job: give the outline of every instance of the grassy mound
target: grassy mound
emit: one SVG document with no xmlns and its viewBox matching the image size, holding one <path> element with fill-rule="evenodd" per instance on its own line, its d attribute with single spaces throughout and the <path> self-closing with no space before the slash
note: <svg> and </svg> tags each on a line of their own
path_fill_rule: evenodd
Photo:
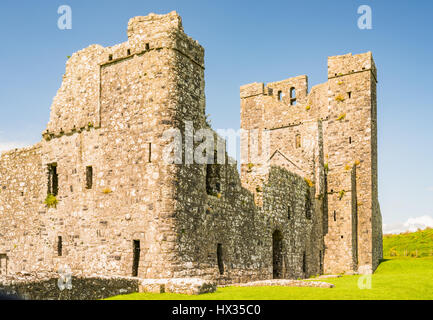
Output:
<svg viewBox="0 0 433 320">
<path fill-rule="evenodd" d="M 416 258 L 433 256 L 433 229 L 427 229 L 425 230 L 419 231 L 411 233 L 404 233 L 396 235 L 384 235 L 383 244 L 383 252 L 385 257 L 412 257 Z"/>
</svg>

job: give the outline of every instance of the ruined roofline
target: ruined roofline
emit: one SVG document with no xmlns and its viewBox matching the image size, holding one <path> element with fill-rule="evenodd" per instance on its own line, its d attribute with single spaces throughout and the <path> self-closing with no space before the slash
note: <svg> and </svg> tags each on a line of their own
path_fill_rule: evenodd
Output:
<svg viewBox="0 0 433 320">
<path fill-rule="evenodd" d="M 371 51 L 368 52 L 354 55 L 350 53 L 342 55 L 330 56 L 328 58 L 328 80 L 333 78 L 366 71 L 371 71 L 377 83 L 377 72 Z M 326 82 L 318 84 L 312 87 L 311 90 L 308 90 L 308 79 L 307 75 L 298 75 L 300 76 L 291 77 L 286 79 L 265 84 L 264 82 L 256 82 L 243 85 L 240 88 L 240 95 L 241 99 L 259 95 L 270 95 L 269 87 L 275 86 L 304 79 L 307 85 L 307 94 L 311 93 L 314 87 L 326 84 Z"/>
<path fill-rule="evenodd" d="M 39 141 L 38 143 L 31 145 L 17 148 L 13 148 L 8 150 L 0 151 L 0 157 L 9 156 L 19 155 L 23 153 L 30 152 L 37 150 L 41 148 L 41 144 Z"/>
<path fill-rule="evenodd" d="M 134 58 L 146 55 L 163 54 L 167 50 L 172 50 L 182 55 L 204 70 L 204 48 L 195 40 L 189 37 L 184 33 L 180 16 L 174 11 L 165 15 L 150 14 L 144 17 L 136 17 L 129 20 L 127 33 L 128 41 L 109 47 L 105 47 L 96 44 L 75 52 L 66 63 L 66 70 L 59 89 L 52 102 L 49 122 L 42 134 L 44 141 L 87 130 L 101 128 L 101 116 L 102 108 L 100 98 L 102 87 L 101 73 L 104 68 L 116 63 L 127 63 Z"/>
</svg>

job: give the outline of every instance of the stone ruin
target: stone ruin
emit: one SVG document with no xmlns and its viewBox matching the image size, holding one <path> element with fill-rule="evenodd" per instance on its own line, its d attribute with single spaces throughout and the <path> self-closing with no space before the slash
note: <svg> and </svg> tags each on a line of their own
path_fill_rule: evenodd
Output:
<svg viewBox="0 0 433 320">
<path fill-rule="evenodd" d="M 209 128 L 205 114 L 204 47 L 184 33 L 180 16 L 176 12 L 132 18 L 128 25 L 128 41 L 111 47 L 93 45 L 75 53 L 68 59 L 62 84 L 52 104 L 50 119 L 41 141 L 34 146 L 3 153 L 0 158 L 0 277 L 23 273 L 54 272 L 62 265 L 68 265 L 74 273 L 93 275 L 138 277 L 144 279 L 196 278 L 214 281 L 222 285 L 274 279 L 297 279 L 319 274 L 373 272 L 382 257 L 382 226 L 377 187 L 377 113 L 376 92 L 377 72 L 371 52 L 356 55 L 348 54 L 328 58 L 328 81 L 308 89 L 307 75 L 272 83 L 254 83 L 241 86 L 241 172 L 239 176 L 236 163 L 172 164 L 163 161 L 163 151 L 170 143 L 163 134 L 174 127 L 184 135 L 187 131 Z"/>
</svg>

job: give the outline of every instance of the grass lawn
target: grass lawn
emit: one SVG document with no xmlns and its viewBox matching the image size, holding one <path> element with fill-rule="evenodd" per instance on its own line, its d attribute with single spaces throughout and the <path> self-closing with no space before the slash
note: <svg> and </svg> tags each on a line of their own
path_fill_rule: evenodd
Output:
<svg viewBox="0 0 433 320">
<path fill-rule="evenodd" d="M 410 233 L 404 233 L 396 235 L 384 235 L 383 248 L 384 256 L 400 256 L 423 257 L 433 256 L 433 229 L 428 229 L 424 230 Z"/>
<path fill-rule="evenodd" d="M 390 257 L 382 262 L 371 278 L 371 289 L 358 289 L 358 283 L 359 275 L 349 276 L 343 276 L 339 278 L 325 279 L 324 281 L 335 284 L 335 288 L 309 288 L 287 287 L 234 287 L 218 288 L 215 293 L 192 296 L 177 294 L 159 294 L 137 293 L 109 298 L 116 300 L 227 300 L 235 299 L 244 300 L 252 299 L 256 300 L 300 300 L 305 299 L 309 300 L 324 299 L 424 299 L 433 299 L 433 257 L 418 258 L 402 257 Z"/>
</svg>

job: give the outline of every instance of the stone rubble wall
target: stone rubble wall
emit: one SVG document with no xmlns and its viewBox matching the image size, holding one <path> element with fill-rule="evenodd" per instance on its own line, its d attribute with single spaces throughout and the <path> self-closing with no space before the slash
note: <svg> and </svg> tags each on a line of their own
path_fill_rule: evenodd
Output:
<svg viewBox="0 0 433 320">
<path fill-rule="evenodd" d="M 359 266 L 363 269 L 375 270 L 382 256 L 381 214 L 378 202 L 377 179 L 377 110 L 376 93 L 377 71 L 371 52 L 355 55 L 350 54 L 328 58 L 328 82 L 314 86 L 308 94 L 307 76 L 301 76 L 267 84 L 253 83 L 241 87 L 241 128 L 248 130 L 268 131 L 270 135 L 270 163 L 274 163 L 311 181 L 316 187 L 315 196 L 322 198 L 323 236 L 325 240 L 324 273 L 334 273 L 356 271 Z M 249 132 L 242 140 L 243 163 L 241 164 L 242 180 L 244 187 L 254 194 L 260 181 L 266 179 L 266 174 L 250 168 L 257 165 L 246 150 L 251 150 L 252 140 Z M 290 92 L 296 89 L 296 105 L 291 105 Z M 356 174 L 352 180 L 351 170 L 356 166 Z M 263 201 L 257 196 L 256 203 L 260 205 Z M 356 194 L 352 194 L 352 186 L 356 186 Z M 266 159 L 258 158 L 261 163 Z M 319 122 L 319 127 L 313 124 Z"/>
<path fill-rule="evenodd" d="M 95 276 L 91 277 L 73 276 L 71 279 L 72 288 L 68 289 L 60 290 L 58 284 L 58 274 L 48 272 L 44 273 L 39 272 L 36 274 L 28 274 L 17 275 L 13 277 L 4 277 L 0 276 L 0 292 L 8 295 L 12 295 L 18 298 L 28 300 L 98 300 L 108 298 L 113 296 L 134 293 L 139 291 L 140 279 L 123 277 L 103 277 Z"/>
<path fill-rule="evenodd" d="M 0 272 L 11 274 L 44 270 L 53 272 L 66 263 L 76 273 L 131 276 L 133 268 L 133 242 L 141 242 L 137 277 L 150 279 L 197 278 L 222 284 L 272 279 L 278 261 L 279 277 L 296 279 L 324 273 L 352 272 L 358 267 L 373 271 L 382 255 L 380 209 L 377 198 L 376 71 L 371 53 L 330 57 L 328 64 L 329 82 L 313 87 L 308 94 L 308 78 L 301 76 L 269 84 L 255 83 L 241 87 L 241 128 L 248 131 L 241 138 L 242 163 L 240 177 L 235 164 L 166 164 L 163 159 L 164 150 L 172 143 L 163 136 L 167 129 L 178 128 L 184 138 L 189 129 L 185 121 L 191 121 L 194 132 L 209 127 L 205 113 L 204 48 L 184 33 L 180 16 L 173 12 L 166 15 L 151 15 L 131 19 L 128 25 L 128 41 L 108 48 L 93 45 L 74 54 L 67 62 L 62 84 L 53 102 L 49 121 L 41 142 L 32 147 L 4 153 L 0 158 Z M 49 208 L 44 204 L 48 189 L 48 165 L 56 163 L 59 187 L 57 207 Z M 248 153 L 254 128 L 270 138 L 270 154 L 264 153 L 266 145 L 259 143 L 257 161 Z M 93 187 L 86 188 L 86 169 L 91 166 L 93 171 Z M 290 105 L 290 88 L 296 88 L 296 105 Z M 283 235 L 277 251 L 274 236 Z M 58 251 L 59 236 L 62 240 L 61 256 Z M 282 91 L 282 101 L 278 99 L 278 91 Z M 187 161 L 187 155 L 183 153 L 183 163 Z"/>
<path fill-rule="evenodd" d="M 47 248 L 41 238 L 46 231 L 45 225 L 41 221 L 41 217 L 45 212 L 44 197 L 41 187 L 46 185 L 47 178 L 42 168 L 42 153 L 41 144 L 35 146 L 3 153 L 0 158 L 0 275 L 10 274 L 24 270 L 32 271 L 41 268 L 41 259 L 44 255 L 44 250 L 50 250 L 51 246 Z"/>
</svg>

